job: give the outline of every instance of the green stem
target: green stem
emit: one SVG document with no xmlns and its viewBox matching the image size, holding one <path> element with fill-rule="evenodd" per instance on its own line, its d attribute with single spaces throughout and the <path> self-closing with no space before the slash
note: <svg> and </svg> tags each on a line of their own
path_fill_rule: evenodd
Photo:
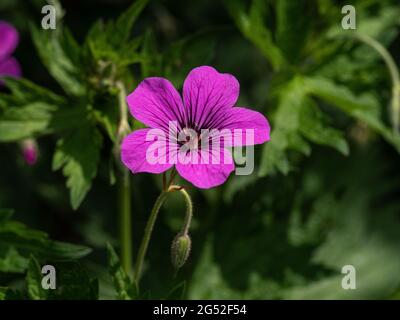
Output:
<svg viewBox="0 0 400 320">
<path fill-rule="evenodd" d="M 368 45 L 377 51 L 384 61 L 388 69 L 391 76 L 392 82 L 392 92 L 391 111 L 391 115 L 394 131 L 397 135 L 399 132 L 400 110 L 400 78 L 399 71 L 394 60 L 386 48 L 382 44 L 371 37 L 364 35 L 356 33 L 355 38 Z"/>
<path fill-rule="evenodd" d="M 129 171 L 124 168 L 120 178 L 119 185 L 119 232 L 120 248 L 121 264 L 125 272 L 129 275 L 132 271 L 132 245 L 131 222 L 131 207 L 130 186 L 130 182 Z"/>
<path fill-rule="evenodd" d="M 186 204 L 186 213 L 184 222 L 181 233 L 184 235 L 187 235 L 190 227 L 193 214 L 193 206 L 192 201 L 190 196 L 184 188 L 180 188 L 179 190 L 180 192 L 184 197 Z"/>
<path fill-rule="evenodd" d="M 144 236 L 141 243 L 138 253 L 135 268 L 135 275 L 134 280 L 135 278 L 136 287 L 139 288 L 140 279 L 143 263 L 152 233 L 158 213 L 168 194 L 168 191 L 162 191 L 155 203 L 150 214 L 149 219 L 145 228 Z"/>
<path fill-rule="evenodd" d="M 124 85 L 122 82 L 118 81 L 116 85 L 119 90 L 118 98 L 119 100 L 119 109 L 120 117 L 117 135 L 117 143 L 120 143 L 122 139 L 126 135 L 130 132 L 130 128 L 128 120 L 128 108 L 125 101 L 126 97 L 126 90 Z"/>
<path fill-rule="evenodd" d="M 121 166 L 121 175 L 119 179 L 118 197 L 119 209 L 119 230 L 120 252 L 121 265 L 126 273 L 129 274 L 132 272 L 132 240 L 131 227 L 132 229 L 131 220 L 131 193 L 129 172 L 125 167 Z M 118 96 L 120 117 L 116 141 L 115 143 L 116 161 L 120 164 L 119 153 L 120 144 L 125 135 L 129 133 L 130 130 L 128 120 L 128 108 L 125 101 L 126 97 L 126 91 L 123 83 L 119 81 L 115 84 L 119 91 Z"/>
</svg>

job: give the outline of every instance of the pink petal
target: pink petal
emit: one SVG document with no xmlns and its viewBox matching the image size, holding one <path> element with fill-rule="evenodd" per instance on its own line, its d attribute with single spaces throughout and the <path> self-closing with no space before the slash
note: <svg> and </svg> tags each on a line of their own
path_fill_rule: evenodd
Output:
<svg viewBox="0 0 400 320">
<path fill-rule="evenodd" d="M 223 148 L 221 150 L 215 151 L 210 150 L 209 152 L 203 150 L 198 152 L 198 163 L 190 163 L 185 164 L 178 160 L 176 167 L 179 174 L 185 179 L 197 187 L 204 189 L 215 187 L 224 183 L 228 178 L 230 174 L 235 168 L 235 166 L 231 155 L 229 151 Z M 187 158 L 193 157 L 194 150 L 190 155 L 188 154 Z M 207 158 L 208 160 L 209 164 L 202 164 Z M 216 152 L 219 152 L 219 160 L 216 156 Z M 212 163 L 217 160 L 218 163 Z"/>
<path fill-rule="evenodd" d="M 0 59 L 2 59 L 12 54 L 17 46 L 19 41 L 19 35 L 17 31 L 12 25 L 7 22 L 3 21 L 0 21 Z"/>
<path fill-rule="evenodd" d="M 125 166 L 129 168 L 134 173 L 145 172 L 158 174 L 170 169 L 173 165 L 173 155 L 176 150 L 177 146 L 169 142 L 167 137 L 161 129 L 151 129 L 147 128 L 137 130 L 125 137 L 121 145 L 121 159 Z M 171 148 L 171 153 L 169 148 Z"/>
<path fill-rule="evenodd" d="M 215 114 L 219 110 L 233 107 L 237 100 L 239 95 L 239 83 L 235 77 L 229 74 L 224 74 L 217 72 L 214 68 L 207 66 L 202 66 L 193 69 L 188 75 L 184 82 L 183 91 L 183 97 L 184 103 L 187 113 L 187 117 L 190 123 L 199 127 L 204 127 L 210 122 Z"/>
<path fill-rule="evenodd" d="M 4 60 L 0 61 L 0 77 L 6 77 L 4 76 L 13 77 L 20 77 L 21 75 L 21 70 L 20 66 L 18 62 L 15 58 L 11 57 L 9 57 Z M 4 81 L 0 80 L 0 85 L 4 84 Z"/>
<path fill-rule="evenodd" d="M 260 144 L 270 140 L 270 126 L 265 116 L 258 112 L 250 109 L 239 107 L 234 107 L 227 111 L 225 117 L 220 126 L 224 129 L 228 129 L 232 142 L 225 143 L 226 146 L 236 146 Z"/>
<path fill-rule="evenodd" d="M 135 90 L 126 98 L 132 115 L 138 120 L 150 127 L 163 129 L 167 133 L 169 121 L 178 121 L 178 123 L 183 119 L 184 115 L 182 100 L 178 92 L 168 80 L 158 77 L 154 77 L 150 78 L 147 78 L 141 82 Z"/>
</svg>

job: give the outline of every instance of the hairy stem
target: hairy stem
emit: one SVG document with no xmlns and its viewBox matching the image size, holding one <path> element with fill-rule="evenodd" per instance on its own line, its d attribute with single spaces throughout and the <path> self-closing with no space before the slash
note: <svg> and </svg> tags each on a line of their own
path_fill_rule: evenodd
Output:
<svg viewBox="0 0 400 320">
<path fill-rule="evenodd" d="M 129 171 L 124 167 L 122 167 L 118 185 L 119 229 L 120 254 L 121 264 L 126 273 L 129 274 L 132 272 L 132 250 L 131 217 L 131 192 Z M 115 146 L 116 155 L 116 161 L 120 164 L 119 155 L 120 143 L 124 137 L 130 130 L 128 120 L 128 108 L 125 101 L 126 95 L 125 85 L 121 82 L 117 82 L 116 85 L 119 90 L 118 94 L 120 118 Z"/>
<path fill-rule="evenodd" d="M 181 233 L 182 235 L 186 235 L 188 234 L 192 219 L 193 213 L 193 204 L 190 196 L 187 191 L 183 188 L 178 188 L 180 189 L 177 189 L 183 196 L 185 200 L 186 204 L 186 210 L 184 223 L 182 228 Z M 172 188 L 176 186 L 174 186 L 169 187 Z"/>
<path fill-rule="evenodd" d="M 185 200 L 186 204 L 186 213 L 184 223 L 181 232 L 182 235 L 187 235 L 189 230 L 192 218 L 193 206 L 190 196 L 184 188 L 180 186 L 174 185 L 170 185 L 165 189 L 163 190 L 157 199 L 153 207 L 149 218 L 145 228 L 144 235 L 138 253 L 136 261 L 135 270 L 135 283 L 138 290 L 139 286 L 143 263 L 145 257 L 152 233 L 159 212 L 169 193 L 173 192 L 178 191 L 182 194 Z"/>
<path fill-rule="evenodd" d="M 120 253 L 121 264 L 125 272 L 129 275 L 132 271 L 132 245 L 131 222 L 131 208 L 130 185 L 130 179 L 128 170 L 124 169 L 120 177 L 118 194 L 119 210 L 119 231 Z"/>
<path fill-rule="evenodd" d="M 149 243 L 158 213 L 168 194 L 168 191 L 162 191 L 155 203 L 150 214 L 150 216 L 146 225 L 143 238 L 139 249 L 136 261 L 135 270 L 135 275 L 134 280 L 135 278 L 136 287 L 139 288 L 140 279 L 144 258 L 146 254 Z"/>
</svg>

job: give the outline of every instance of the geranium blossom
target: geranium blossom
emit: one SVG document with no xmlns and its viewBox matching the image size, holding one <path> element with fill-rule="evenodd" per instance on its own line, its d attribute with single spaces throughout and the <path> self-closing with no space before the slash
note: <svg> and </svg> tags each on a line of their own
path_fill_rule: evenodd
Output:
<svg viewBox="0 0 400 320">
<path fill-rule="evenodd" d="M 260 144 L 269 140 L 270 127 L 267 120 L 261 113 L 241 107 L 234 107 L 239 95 L 239 83 L 234 76 L 217 72 L 214 68 L 207 66 L 201 66 L 192 70 L 187 77 L 183 86 L 183 100 L 178 92 L 168 80 L 160 77 L 145 78 L 138 86 L 126 99 L 133 117 L 145 124 L 150 128 L 136 130 L 124 139 L 121 146 L 121 157 L 124 164 L 134 173 L 144 172 L 153 173 L 162 173 L 175 165 L 176 169 L 181 176 L 199 188 L 209 188 L 223 184 L 236 167 L 228 147 Z M 149 161 L 148 154 L 157 147 L 156 157 L 165 158 L 169 161 Z M 203 148 L 205 140 L 214 146 L 210 148 Z M 216 141 L 219 148 L 214 147 Z M 180 151 L 186 146 L 185 152 Z M 180 139 L 183 133 L 184 139 Z"/>
<path fill-rule="evenodd" d="M 0 21 L 0 77 L 6 76 L 19 77 L 21 74 L 21 70 L 20 66 L 18 62 L 15 58 L 11 56 L 18 44 L 19 40 L 19 35 L 16 29 L 10 24 L 4 21 Z M 0 85 L 4 83 L 0 79 Z"/>
</svg>

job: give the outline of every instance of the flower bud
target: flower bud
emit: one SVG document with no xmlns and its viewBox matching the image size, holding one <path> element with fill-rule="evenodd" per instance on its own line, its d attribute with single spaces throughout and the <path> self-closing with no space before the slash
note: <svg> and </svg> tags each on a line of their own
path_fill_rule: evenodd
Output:
<svg viewBox="0 0 400 320">
<path fill-rule="evenodd" d="M 174 239 L 172 243 L 171 250 L 171 255 L 172 263 L 175 269 L 178 269 L 182 267 L 185 263 L 189 256 L 191 248 L 191 240 L 188 234 L 183 234 L 179 233 Z"/>
<path fill-rule="evenodd" d="M 38 147 L 36 141 L 32 139 L 24 139 L 21 144 L 22 154 L 25 161 L 27 165 L 31 166 L 35 165 L 36 162 L 38 157 Z"/>
</svg>

